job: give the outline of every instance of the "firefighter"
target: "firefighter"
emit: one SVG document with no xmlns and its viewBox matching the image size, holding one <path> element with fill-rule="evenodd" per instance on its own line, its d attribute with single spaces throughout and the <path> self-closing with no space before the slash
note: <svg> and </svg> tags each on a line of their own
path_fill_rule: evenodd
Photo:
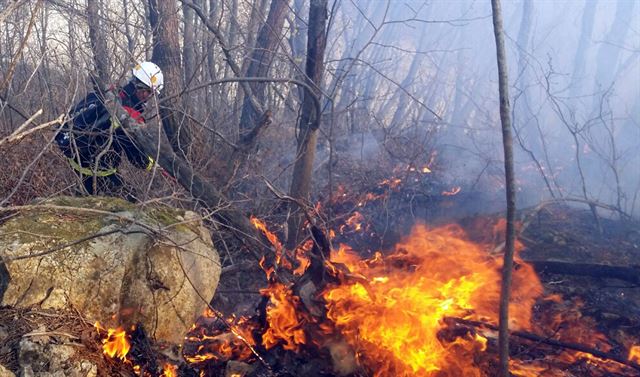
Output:
<svg viewBox="0 0 640 377">
<path fill-rule="evenodd" d="M 138 168 L 151 170 L 154 163 L 153 159 L 144 153 L 125 132 L 116 118 L 112 118 L 104 104 L 101 94 L 93 92 L 89 94 L 70 111 L 70 120 L 63 125 L 56 136 L 56 141 L 71 166 L 82 182 L 86 194 L 93 195 L 119 196 L 135 202 L 132 192 L 125 187 L 123 180 L 117 169 L 120 164 L 123 151 L 131 163 Z M 157 65 L 151 62 L 144 62 L 133 67 L 131 80 L 119 90 L 119 99 L 122 106 L 136 122 L 144 123 L 144 119 L 141 114 L 147 101 L 154 95 L 159 94 L 163 86 L 163 73 Z"/>
</svg>

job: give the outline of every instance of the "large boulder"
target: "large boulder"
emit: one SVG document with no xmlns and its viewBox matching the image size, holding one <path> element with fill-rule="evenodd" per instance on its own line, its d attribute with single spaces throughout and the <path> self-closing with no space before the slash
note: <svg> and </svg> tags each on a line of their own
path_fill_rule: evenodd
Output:
<svg viewBox="0 0 640 377">
<path fill-rule="evenodd" d="M 0 304 L 18 307 L 73 308 L 91 320 L 99 321 L 106 326 L 129 326 L 140 322 L 150 336 L 175 343 L 180 343 L 189 327 L 203 311 L 215 292 L 221 272 L 219 257 L 212 244 L 210 236 L 195 213 L 159 205 L 138 206 L 116 198 L 94 197 L 82 198 L 58 197 L 30 206 L 11 216 L 0 226 L 0 256 L 5 264 L 0 263 Z"/>
</svg>

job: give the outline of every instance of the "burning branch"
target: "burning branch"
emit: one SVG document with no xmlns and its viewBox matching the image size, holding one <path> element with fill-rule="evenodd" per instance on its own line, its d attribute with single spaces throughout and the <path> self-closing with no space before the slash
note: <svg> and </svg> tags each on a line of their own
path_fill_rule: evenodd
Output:
<svg viewBox="0 0 640 377">
<path fill-rule="evenodd" d="M 547 337 L 543 337 L 535 334 L 523 331 L 511 331 L 509 335 L 553 346 L 580 352 L 584 352 L 604 360 L 612 360 L 640 371 L 640 364 L 639 364 L 631 358 L 627 359 L 608 352 L 604 352 L 582 344 L 561 341 Z M 445 319 L 445 320 L 454 322 L 461 325 L 484 328 L 489 329 L 494 331 L 498 331 L 499 327 L 488 323 L 479 321 L 467 320 L 461 318 L 449 317 Z"/>
</svg>

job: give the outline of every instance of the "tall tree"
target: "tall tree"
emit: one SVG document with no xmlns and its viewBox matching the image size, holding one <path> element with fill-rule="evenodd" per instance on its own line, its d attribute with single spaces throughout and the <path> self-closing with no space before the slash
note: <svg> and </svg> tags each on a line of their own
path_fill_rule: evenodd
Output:
<svg viewBox="0 0 640 377">
<path fill-rule="evenodd" d="M 312 171 L 316 148 L 320 114 L 314 111 L 313 99 L 310 93 L 305 93 L 298 125 L 297 154 L 290 189 L 290 196 L 301 201 L 305 201 L 309 199 Z M 305 69 L 307 81 L 314 90 L 314 94 L 320 96 L 320 88 L 324 71 L 324 56 L 326 45 L 326 23 L 328 12 L 327 5 L 329 0 L 311 0 L 309 12 L 309 24 L 307 44 L 307 57 Z M 293 249 L 298 242 L 303 217 L 296 203 L 291 206 L 292 213 L 289 219 L 288 228 L 287 247 Z"/>
<path fill-rule="evenodd" d="M 93 78 L 99 90 L 104 89 L 109 82 L 109 62 L 107 44 L 106 31 L 104 25 L 104 21 L 101 14 L 102 12 L 103 3 L 101 0 L 87 1 L 87 16 L 88 21 L 90 42 L 92 48 L 96 74 Z"/>
<path fill-rule="evenodd" d="M 179 156 L 186 158 L 191 142 L 191 137 L 188 127 L 182 122 L 180 116 L 182 105 L 177 98 L 183 87 L 183 75 L 181 64 L 181 53 L 179 40 L 178 13 L 176 0 L 149 0 L 149 20 L 153 30 L 154 41 L 152 59 L 162 69 L 164 76 L 164 83 L 163 96 L 169 99 L 164 100 L 160 110 L 163 128 L 173 149 Z"/>
<path fill-rule="evenodd" d="M 195 69 L 195 49 L 194 45 L 195 39 L 195 13 L 190 7 L 183 5 L 182 10 L 184 15 L 183 20 L 184 27 L 183 44 L 184 79 L 186 83 L 191 80 Z"/>
<path fill-rule="evenodd" d="M 251 55 L 249 66 L 246 72 L 246 77 L 266 77 L 272 64 L 272 61 L 278 46 L 287 10 L 289 9 L 288 0 L 272 0 L 266 22 L 262 25 L 259 31 L 255 46 Z M 250 131 L 255 125 L 258 118 L 262 116 L 253 105 L 251 100 L 245 96 L 243 100 L 242 112 L 240 120 L 240 134 L 243 135 Z M 262 104 L 266 103 L 265 83 L 254 82 L 249 84 L 256 99 Z"/>
<path fill-rule="evenodd" d="M 515 240 L 515 182 L 513 160 L 513 152 L 511 130 L 510 108 L 508 86 L 508 74 L 500 0 L 492 0 L 492 6 L 493 26 L 495 39 L 498 71 L 500 108 L 500 116 L 502 128 L 506 190 L 506 200 L 507 206 L 505 246 L 502 276 L 499 322 L 499 340 L 500 376 L 509 377 L 509 330 L 508 326 L 509 316 L 509 307 Z"/>
<path fill-rule="evenodd" d="M 122 0 L 122 4 L 124 15 L 124 31 L 125 37 L 127 41 L 127 51 L 128 57 L 133 57 L 135 48 L 135 40 L 133 36 L 131 23 L 130 19 L 131 13 L 130 4 L 130 0 Z"/>
<path fill-rule="evenodd" d="M 586 58 L 586 54 L 591 38 L 594 22 L 595 12 L 597 4 L 597 0 L 585 1 L 582 18 L 581 26 L 581 30 L 574 58 L 573 68 L 571 76 L 571 97 L 581 95 L 583 84 L 585 78 Z"/>
<path fill-rule="evenodd" d="M 629 32 L 633 26 L 632 20 L 634 15 L 633 9 L 638 1 L 619 0 L 617 3 L 615 16 L 611 27 L 600 46 L 596 58 L 596 73 L 594 85 L 594 93 L 603 93 L 611 86 L 616 79 L 615 75 L 619 64 L 619 58 L 620 54 L 623 50 L 620 46 L 624 46 Z M 597 112 L 601 100 L 601 96 L 594 96 L 592 109 L 594 113 Z"/>
</svg>

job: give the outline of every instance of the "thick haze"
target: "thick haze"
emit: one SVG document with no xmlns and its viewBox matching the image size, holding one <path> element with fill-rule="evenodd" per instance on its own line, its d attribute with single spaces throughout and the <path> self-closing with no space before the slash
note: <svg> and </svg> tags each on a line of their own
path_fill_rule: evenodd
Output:
<svg viewBox="0 0 640 377">
<path fill-rule="evenodd" d="M 482 211 L 504 208 L 504 181 L 495 48 L 490 0 L 439 1 L 391 0 L 331 0 L 323 93 L 325 105 L 315 165 L 318 173 L 347 155 L 375 165 L 383 151 L 400 164 L 429 165 L 434 175 L 424 177 L 450 188 L 458 186 Z M 556 197 L 604 202 L 638 218 L 640 209 L 640 0 L 520 0 L 503 2 L 516 159 L 519 207 Z M 0 64 L 3 68 L 16 59 L 15 71 L 0 69 L 0 83 L 7 72 L 12 76 L 8 101 L 30 114 L 42 108 L 51 120 L 68 110 L 91 86 L 88 74 L 94 66 L 84 2 L 68 0 L 56 2 L 25 2 L 7 17 L 0 30 Z M 148 2 L 132 0 L 124 9 L 120 0 L 104 1 L 111 81 L 123 83 L 133 62 L 152 58 L 153 36 L 144 12 Z M 273 109 L 276 126 L 270 127 L 262 137 L 261 166 L 252 173 L 265 174 L 282 190 L 288 189 L 296 150 L 296 123 L 301 101 L 298 92 L 283 84 L 270 86 L 268 106 Z M 239 110 L 243 102 L 234 83 L 189 92 L 190 115 L 200 123 L 190 125 L 204 136 L 197 140 L 205 158 L 227 160 L 221 139 L 199 125 L 203 125 L 232 140 L 238 136 Z M 206 1 L 210 17 L 221 29 L 237 65 L 247 65 L 259 27 L 269 11 L 269 0 Z M 286 18 L 269 76 L 280 78 L 298 77 L 304 64 L 309 0 L 289 0 Z M 197 42 L 187 47 L 184 12 L 179 10 L 179 42 L 184 51 L 191 50 L 200 61 L 186 81 L 191 89 L 210 81 L 234 76 L 217 40 L 197 17 L 192 35 Z M 5 117 L 0 132 L 12 131 L 22 120 L 18 117 Z M 32 18 L 36 21 L 22 53 L 17 54 Z M 324 185 L 319 174 L 314 175 L 318 192 Z M 389 166 L 379 166 L 379 174 L 388 174 Z"/>
<path fill-rule="evenodd" d="M 514 120 L 519 205 L 529 205 L 550 197 L 586 198 L 606 202 L 638 216 L 640 176 L 640 2 L 628 0 L 572 1 L 504 1 L 503 10 L 508 55 L 510 94 Z M 397 133 L 414 126 L 437 131 L 429 140 L 428 147 L 438 151 L 437 159 L 451 183 L 468 189 L 500 192 L 503 184 L 502 149 L 499 116 L 495 46 L 489 1 L 441 1 L 431 2 L 394 0 L 388 5 L 381 1 L 339 1 L 328 44 L 329 89 L 333 90 L 332 81 L 348 72 L 337 92 L 336 103 L 369 113 L 373 124 Z M 358 132 L 367 134 L 372 126 L 357 124 Z M 361 139 L 368 144 L 381 138 L 380 134 Z M 430 111 L 441 116 L 439 121 Z"/>
</svg>

